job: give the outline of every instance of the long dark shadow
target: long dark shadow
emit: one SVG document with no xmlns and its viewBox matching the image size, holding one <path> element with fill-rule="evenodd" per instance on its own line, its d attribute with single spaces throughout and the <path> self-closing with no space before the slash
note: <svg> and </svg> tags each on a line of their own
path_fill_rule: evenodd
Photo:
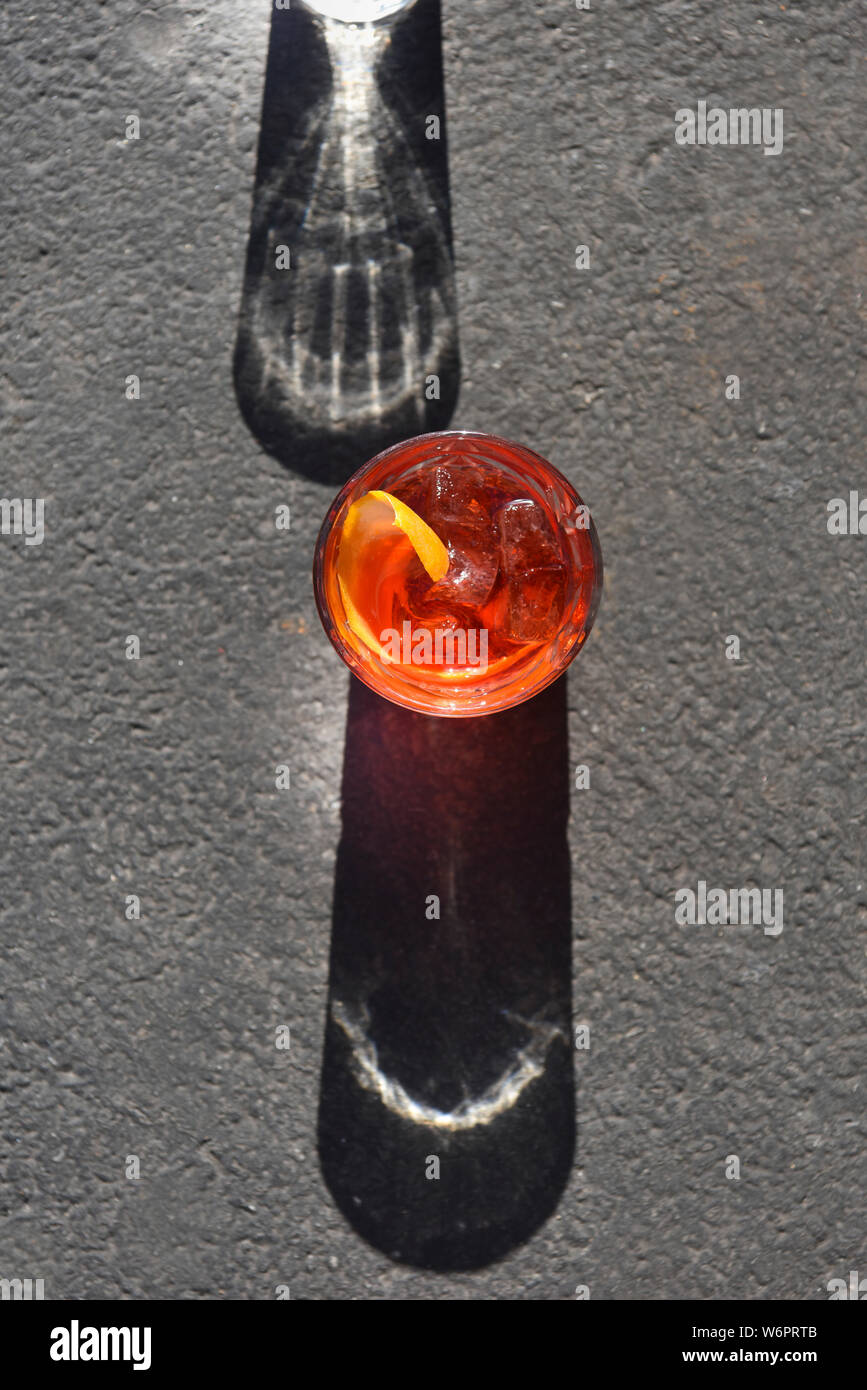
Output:
<svg viewBox="0 0 867 1390">
<path fill-rule="evenodd" d="M 393 1258 L 435 1269 L 467 1269 L 491 1263 L 528 1237 L 555 1208 L 571 1169 L 575 1128 L 570 1029 L 571 912 L 567 823 L 569 803 L 565 681 L 506 714 L 466 720 L 435 719 L 392 706 L 353 679 L 347 721 L 343 787 L 343 830 L 336 873 L 329 998 L 319 1112 L 320 1160 L 334 1199 L 358 1232 Z M 439 0 L 409 0 L 377 23 L 347 24 L 311 11 L 341 12 L 344 0 L 294 0 L 290 9 L 273 9 L 249 242 L 234 364 L 239 407 L 258 441 L 294 471 L 335 486 L 374 454 L 400 439 L 448 426 L 457 398 L 460 371 L 454 285 Z"/>
<path fill-rule="evenodd" d="M 568 754 L 565 679 L 514 710 L 475 719 L 437 719 L 393 706 L 353 679 L 350 696 L 343 781 L 343 830 L 336 871 L 329 996 L 319 1116 L 320 1162 L 330 1190 L 347 1219 L 366 1239 L 395 1259 L 434 1269 L 465 1269 L 487 1265 L 527 1238 L 554 1209 L 571 1170 L 575 1133 L 571 1032 L 571 943 Z"/>
<path fill-rule="evenodd" d="M 418 0 L 377 23 L 351 24 L 310 12 L 300 0 L 289 9 L 273 9 L 249 240 L 234 365 L 237 400 L 250 429 L 264 447 L 293 470 L 336 485 L 375 453 L 406 437 L 446 427 L 452 415 L 459 387 L 459 360 L 453 265 L 439 0 Z M 324 8 L 341 9 L 336 0 L 320 0 Z"/>
</svg>

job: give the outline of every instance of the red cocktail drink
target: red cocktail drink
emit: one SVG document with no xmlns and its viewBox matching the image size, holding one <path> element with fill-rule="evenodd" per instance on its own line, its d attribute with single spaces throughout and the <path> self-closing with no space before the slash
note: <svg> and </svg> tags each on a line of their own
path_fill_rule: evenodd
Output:
<svg viewBox="0 0 867 1390">
<path fill-rule="evenodd" d="M 603 559 L 590 513 L 571 484 L 543 458 L 520 446 L 483 434 L 451 432 L 421 436 L 384 451 L 347 482 L 329 510 L 315 551 L 314 582 L 319 613 L 331 641 L 352 670 L 378 693 L 397 703 L 431 715 L 470 716 L 503 710 L 533 696 L 557 677 L 580 649 L 593 623 L 601 593 Z"/>
</svg>

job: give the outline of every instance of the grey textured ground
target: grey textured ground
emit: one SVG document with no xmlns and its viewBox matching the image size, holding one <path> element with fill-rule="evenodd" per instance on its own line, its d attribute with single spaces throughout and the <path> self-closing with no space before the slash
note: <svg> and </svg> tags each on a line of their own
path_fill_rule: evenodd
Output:
<svg viewBox="0 0 867 1390">
<path fill-rule="evenodd" d="M 599 624 L 568 678 L 570 762 L 591 765 L 591 790 L 572 792 L 574 1018 L 591 1023 L 591 1052 L 576 1054 L 577 1151 L 556 1214 L 500 1262 L 472 1273 L 438 1274 L 397 1263 L 365 1242 L 335 1208 L 316 1159 L 316 1128 L 348 679 L 317 624 L 307 572 L 329 489 L 288 475 L 247 433 L 230 380 L 269 25 L 268 2 L 3 6 L 2 495 L 47 498 L 45 544 L 2 538 L 2 1219 L 0 1276 L 45 1277 L 49 1297 L 270 1298 L 281 1282 L 303 1299 L 568 1298 L 580 1282 L 597 1298 L 822 1298 L 829 1278 L 867 1269 L 864 1235 L 864 596 L 867 538 L 827 535 L 825 502 L 867 483 L 863 457 L 865 15 L 858 3 L 607 3 L 451 4 L 444 13 L 452 197 L 464 376 L 455 424 L 518 438 L 559 464 L 593 508 L 608 568 Z M 673 112 L 701 99 L 785 108 L 785 152 L 676 147 Z M 784 933 L 675 926 L 673 892 L 697 882 L 785 888 Z M 124 145 L 124 116 L 139 112 L 143 138 Z M 275 790 L 274 766 L 292 765 L 292 792 Z M 289 537 L 272 525 L 280 502 L 293 508 Z M 724 660 L 726 635 L 741 635 L 741 664 Z M 278 1023 L 292 1025 L 291 1053 L 273 1047 Z M 141 376 L 142 400 L 124 400 L 124 377 Z M 725 1155 L 741 1156 L 741 1181 L 723 1178 Z M 141 896 L 141 921 L 124 919 L 125 896 Z M 591 245 L 591 270 L 573 268 L 579 242 Z M 741 376 L 741 401 L 723 398 L 729 373 Z M 141 636 L 141 661 L 123 657 L 129 633 Z M 124 1178 L 128 1154 L 141 1156 L 142 1180 Z"/>
</svg>

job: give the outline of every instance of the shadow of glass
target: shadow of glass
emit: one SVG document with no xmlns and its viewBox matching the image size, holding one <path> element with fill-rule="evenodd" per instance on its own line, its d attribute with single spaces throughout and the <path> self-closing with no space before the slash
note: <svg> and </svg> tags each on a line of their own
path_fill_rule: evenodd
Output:
<svg viewBox="0 0 867 1390">
<path fill-rule="evenodd" d="M 555 1208 L 571 1169 L 575 1127 L 570 1028 L 571 912 L 567 823 L 569 804 L 565 681 L 508 713 L 465 721 L 424 717 L 387 703 L 353 679 L 347 721 L 343 787 L 343 828 L 336 873 L 329 998 L 319 1112 L 319 1160 L 336 1202 L 359 1233 L 393 1258 L 435 1269 L 467 1269 L 491 1263 L 528 1237 Z M 439 0 L 366 0 L 364 7 L 384 15 L 377 23 L 341 24 L 344 0 L 313 0 L 273 11 L 249 241 L 234 363 L 236 393 L 243 416 L 261 445 L 296 472 L 335 486 L 383 448 L 413 435 L 447 428 L 456 403 L 460 370 L 452 253 Z"/>
<path fill-rule="evenodd" d="M 336 871 L 329 996 L 319 1114 L 319 1148 L 322 1171 L 339 1208 L 363 1237 L 395 1259 L 433 1269 L 469 1269 L 491 1263 L 527 1238 L 555 1208 L 571 1169 L 575 1136 L 571 1027 L 571 942 L 568 753 L 565 679 L 513 710 L 475 719 L 437 719 L 393 706 L 353 679 L 350 695 L 343 780 L 343 830 Z"/>
<path fill-rule="evenodd" d="M 459 360 L 449 201 L 439 0 L 419 0 L 374 24 L 348 24 L 310 12 L 301 5 L 273 10 L 247 258 L 234 361 L 235 391 L 246 423 L 264 448 L 294 470 L 324 483 L 340 484 L 367 459 L 401 439 L 448 426 L 458 396 Z"/>
</svg>

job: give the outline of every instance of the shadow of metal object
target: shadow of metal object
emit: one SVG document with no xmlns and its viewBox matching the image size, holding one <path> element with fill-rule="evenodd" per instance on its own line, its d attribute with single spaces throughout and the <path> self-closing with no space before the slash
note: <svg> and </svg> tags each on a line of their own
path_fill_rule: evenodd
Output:
<svg viewBox="0 0 867 1390">
<path fill-rule="evenodd" d="M 343 833 L 337 860 L 328 1006 L 319 1116 L 319 1151 L 323 1175 L 341 1211 L 364 1238 L 396 1260 L 442 1271 L 489 1265 L 524 1240 L 553 1212 L 570 1173 L 575 1139 L 571 1019 L 571 942 L 568 755 L 565 679 L 513 710 L 475 719 L 430 718 L 390 704 L 353 679 L 349 703 L 343 783 Z"/>
<path fill-rule="evenodd" d="M 355 13 L 382 11 L 387 15 L 375 23 L 349 24 L 300 6 L 273 11 L 247 259 L 234 362 L 235 387 L 242 414 L 261 445 L 293 470 L 325 483 L 341 484 L 363 461 L 403 438 L 448 426 L 458 396 L 459 360 L 449 201 L 439 0 L 416 0 L 389 15 L 389 5 L 355 5 Z M 316 7 L 337 14 L 348 0 L 322 0 Z"/>
</svg>

